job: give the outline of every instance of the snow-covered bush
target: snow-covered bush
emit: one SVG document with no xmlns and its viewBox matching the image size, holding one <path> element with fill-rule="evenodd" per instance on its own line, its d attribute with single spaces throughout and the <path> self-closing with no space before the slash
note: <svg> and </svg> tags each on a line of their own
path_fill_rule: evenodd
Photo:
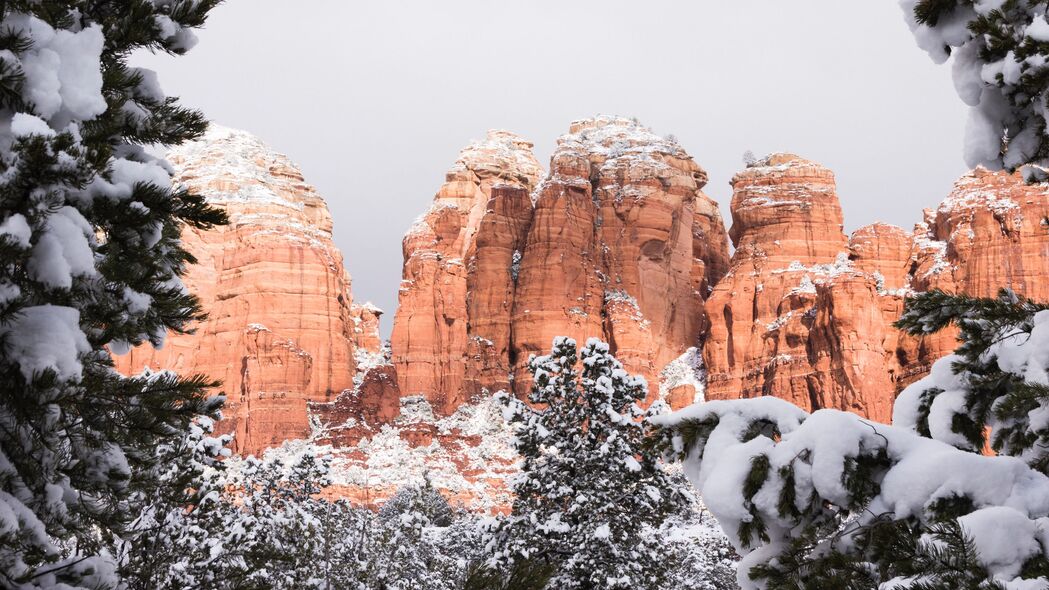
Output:
<svg viewBox="0 0 1049 590">
<path fill-rule="evenodd" d="M 523 459 L 520 476 L 512 483 L 515 497 L 511 515 L 496 522 L 489 543 L 493 555 L 490 564 L 496 571 L 512 576 L 523 567 L 548 567 L 551 588 L 665 588 L 666 569 L 662 562 L 665 548 L 650 531 L 659 528 L 670 513 L 680 508 L 684 499 L 680 486 L 675 486 L 656 454 L 645 450 L 643 412 L 636 403 L 646 396 L 645 380 L 629 375 L 609 352 L 608 345 L 595 339 L 589 340 L 578 359 L 574 340 L 557 337 L 550 355 L 531 359 L 530 367 L 535 380 L 528 404 L 504 394 L 506 417 L 515 428 L 516 448 Z"/>
<path fill-rule="evenodd" d="M 178 441 L 196 416 L 214 416 L 222 400 L 205 398 L 206 378 L 166 376 L 128 379 L 114 373 L 106 346 L 116 351 L 143 341 L 159 344 L 167 330 L 182 330 L 201 313 L 196 299 L 184 292 L 178 277 L 191 257 L 178 245 L 181 224 L 205 227 L 225 219 L 200 198 L 172 188 L 169 166 L 145 153 L 143 144 L 176 144 L 204 131 L 204 118 L 164 95 L 153 72 L 127 66 L 126 57 L 137 48 L 181 54 L 194 44 L 192 28 L 201 26 L 216 0 L 64 0 L 0 2 L 0 586 L 9 588 L 112 587 L 118 583 L 112 539 L 129 533 L 129 525 L 141 512 L 145 489 L 157 491 L 159 445 Z"/>
<path fill-rule="evenodd" d="M 123 562 L 129 573 L 124 579 L 130 588 L 145 590 L 170 590 L 193 588 L 280 590 L 407 590 L 411 589 L 454 590 L 462 588 L 471 566 L 481 559 L 483 529 L 477 516 L 452 508 L 430 484 L 403 487 L 377 511 L 322 497 L 322 488 L 328 484 L 326 463 L 307 453 L 290 462 L 271 454 L 262 460 L 233 458 L 227 461 L 210 461 L 204 451 L 200 478 L 194 483 L 196 502 L 155 506 L 139 521 L 142 532 L 123 546 Z M 202 441 L 201 449 L 216 449 L 206 425 L 187 440 Z"/>
<path fill-rule="evenodd" d="M 1044 179 L 1043 169 L 1049 162 L 1049 144 L 1046 140 L 1047 100 L 1049 93 L 1049 24 L 1044 3 L 1026 0 L 899 0 L 908 23 L 919 45 L 939 64 L 953 57 L 953 78 L 958 95 L 971 109 L 965 137 L 964 156 L 968 166 L 984 165 L 992 169 L 1015 169 L 1031 162 L 1039 166 L 1025 169 L 1029 177 Z"/>
<path fill-rule="evenodd" d="M 1049 583 L 1049 481 L 1045 451 L 1049 418 L 1049 309 L 1005 292 L 996 300 L 955 296 L 936 291 L 911 298 L 899 326 L 913 334 L 931 333 L 953 323 L 960 328 L 962 344 L 957 354 L 936 362 L 930 375 L 907 388 L 896 402 L 893 427 L 873 422 L 847 412 L 823 409 L 810 414 L 776 397 L 707 402 L 653 420 L 668 429 L 671 453 L 683 459 L 687 475 L 744 556 L 737 576 L 743 588 L 1008 588 L 1045 588 Z M 998 457 L 982 454 L 988 429 Z"/>
<path fill-rule="evenodd" d="M 195 483 L 197 500 L 194 504 L 157 505 L 143 525 L 150 524 L 128 544 L 124 552 L 129 558 L 127 581 L 133 588 L 149 589 L 218 588 L 326 588 L 327 580 L 342 573 L 334 566 L 345 559 L 339 552 L 345 541 L 363 520 L 359 510 L 344 502 L 330 502 L 316 496 L 326 483 L 327 465 L 308 454 L 288 465 L 279 459 L 260 461 L 250 457 L 229 462 L 214 462 Z"/>
</svg>

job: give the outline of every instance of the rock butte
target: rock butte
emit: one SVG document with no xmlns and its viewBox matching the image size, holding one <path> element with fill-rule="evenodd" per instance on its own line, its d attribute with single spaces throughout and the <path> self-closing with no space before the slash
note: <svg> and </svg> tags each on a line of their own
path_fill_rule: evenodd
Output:
<svg viewBox="0 0 1049 590">
<path fill-rule="evenodd" d="M 845 238 L 832 173 L 819 165 L 790 154 L 774 154 L 734 176 L 731 235 L 736 246 L 729 273 L 715 288 L 705 305 L 712 324 L 703 351 L 708 379 L 706 393 L 708 400 L 775 395 L 808 409 L 835 408 L 850 410 L 879 421 L 889 422 L 894 397 L 903 387 L 926 373 L 934 360 L 952 351 L 956 341 L 950 332 L 914 339 L 893 328 L 908 293 L 934 288 L 992 297 L 1003 285 L 1038 300 L 1049 296 L 1049 237 L 1041 221 L 1049 212 L 1047 185 L 1026 185 L 1019 175 L 977 169 L 962 177 L 946 200 L 910 233 L 885 223 L 864 226 Z"/>
<path fill-rule="evenodd" d="M 513 388 L 520 395 L 529 389 L 528 357 L 547 351 L 555 335 L 573 336 L 580 342 L 593 335 L 609 342 L 628 370 L 648 377 L 654 399 L 660 369 L 698 343 L 705 327 L 702 304 L 709 287 L 721 277 L 728 265 L 727 238 L 716 204 L 701 192 L 707 175 L 676 142 L 658 136 L 631 120 L 603 117 L 574 123 L 568 133 L 560 138 L 545 178 L 531 152 L 532 144 L 504 131 L 491 131 L 486 139 L 464 148 L 426 214 L 416 222 L 404 239 L 404 271 L 391 345 L 402 394 L 425 395 L 442 416 L 484 393 Z"/>
<path fill-rule="evenodd" d="M 310 432 L 306 402 L 325 402 L 354 385 L 356 340 L 369 347 L 377 341 L 371 308 L 353 309 L 349 275 L 344 271 L 341 254 L 331 241 L 332 220 L 325 203 L 286 157 L 276 153 L 247 133 L 213 125 L 200 141 L 186 143 L 168 154 L 176 172 L 175 179 L 228 213 L 230 225 L 205 231 L 188 228 L 182 233 L 186 248 L 199 259 L 183 279 L 189 290 L 199 296 L 209 316 L 191 335 L 170 335 L 160 351 L 144 345 L 114 359 L 119 370 L 136 372 L 144 367 L 173 370 L 186 374 L 201 373 L 222 381 L 221 391 L 227 396 L 224 427 L 235 433 L 234 446 L 239 453 L 254 453 L 292 438 L 305 438 Z"/>
<path fill-rule="evenodd" d="M 908 293 L 936 288 L 989 297 L 1004 285 L 1035 299 L 1049 300 L 1049 195 L 1046 185 L 1028 185 L 1017 175 L 977 169 L 959 179 L 950 195 L 909 232 L 886 224 L 867 225 L 846 236 L 832 171 L 795 155 L 778 153 L 745 168 L 732 179 L 732 228 L 726 233 L 715 203 L 701 192 L 708 176 L 679 145 L 625 118 L 599 117 L 575 123 L 558 141 L 546 174 L 532 154 L 532 144 L 507 131 L 493 131 L 461 152 L 427 210 L 403 238 L 404 268 L 390 348 L 384 350 L 378 334 L 381 309 L 352 301 L 349 277 L 331 240 L 331 218 L 324 203 L 289 161 L 246 133 L 213 127 L 204 138 L 171 152 L 177 179 L 227 211 L 232 219 L 229 227 L 183 233 L 187 247 L 199 260 L 184 280 L 211 313 L 192 335 L 171 335 L 162 351 L 140 348 L 115 359 L 120 370 L 169 369 L 221 378 L 229 400 L 224 427 L 236 433 L 236 450 L 252 454 L 274 446 L 292 454 L 305 443 L 334 458 L 332 493 L 370 503 L 427 471 L 448 494 L 473 507 L 499 509 L 507 500 L 506 476 L 514 470 L 509 435 L 489 394 L 499 390 L 528 391 L 528 355 L 545 353 L 555 335 L 605 338 L 628 369 L 649 379 L 649 402 L 661 397 L 676 408 L 697 400 L 776 395 L 808 408 L 837 407 L 887 422 L 896 393 L 954 347 L 953 333 L 913 339 L 892 328 Z"/>
</svg>

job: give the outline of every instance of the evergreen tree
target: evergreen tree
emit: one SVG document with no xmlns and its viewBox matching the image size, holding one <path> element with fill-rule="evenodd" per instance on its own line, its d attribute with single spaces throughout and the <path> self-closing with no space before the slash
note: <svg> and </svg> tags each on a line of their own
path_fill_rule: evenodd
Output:
<svg viewBox="0 0 1049 590">
<path fill-rule="evenodd" d="M 365 587 L 380 590 L 408 590 L 412 589 L 455 590 L 461 587 L 467 562 L 476 557 L 479 550 L 476 531 L 472 529 L 473 519 L 454 510 L 427 478 L 423 484 L 404 486 L 381 507 L 370 531 L 369 546 L 361 577 Z"/>
<path fill-rule="evenodd" d="M 545 567 L 552 573 L 547 587 L 571 589 L 602 588 L 664 588 L 663 546 L 651 534 L 684 500 L 655 455 L 644 448 L 643 412 L 636 403 L 644 398 L 647 388 L 643 379 L 628 375 L 603 342 L 591 338 L 583 349 L 580 369 L 574 340 L 557 337 L 550 355 L 534 358 L 529 365 L 535 377 L 529 405 L 505 395 L 506 415 L 515 428 L 517 450 L 523 459 L 522 472 L 513 485 L 515 497 L 511 515 L 496 524 L 490 543 L 494 556 L 491 563 L 499 571 L 533 578 Z"/>
<path fill-rule="evenodd" d="M 176 144 L 203 132 L 205 118 L 161 93 L 154 73 L 126 65 L 128 54 L 141 49 L 181 54 L 194 44 L 192 29 L 201 26 L 218 0 L 25 0 L 0 3 L 0 245 L 0 586 L 17 588 L 74 587 L 109 588 L 117 583 L 112 545 L 142 510 L 145 490 L 153 490 L 161 472 L 159 444 L 179 440 L 196 416 L 214 416 L 222 400 L 205 397 L 209 381 L 201 377 L 124 378 L 113 371 L 106 346 L 117 349 L 144 342 L 160 345 L 166 330 L 181 331 L 202 314 L 196 299 L 184 291 L 178 279 L 191 257 L 178 244 L 182 224 L 203 228 L 225 221 L 223 215 L 186 191 L 171 188 L 169 168 L 143 150 L 143 144 Z"/>
<path fill-rule="evenodd" d="M 210 417 L 201 416 L 191 424 L 188 432 L 179 439 L 161 444 L 157 450 L 156 477 L 138 491 L 132 502 L 143 510 L 131 524 L 129 532 L 117 540 L 116 552 L 123 582 L 129 588 L 149 590 L 167 587 L 173 581 L 186 582 L 186 558 L 202 549 L 192 546 L 198 543 L 205 552 L 209 552 L 213 546 L 200 537 L 200 527 L 194 524 L 207 512 L 214 509 L 213 490 L 208 481 L 223 472 L 224 464 L 219 458 L 229 457 L 232 451 L 227 447 L 233 435 L 213 436 L 214 422 Z M 153 373 L 146 369 L 141 377 L 157 380 L 178 379 L 169 372 Z M 178 564 L 177 573 L 171 571 L 173 564 Z"/>
<path fill-rule="evenodd" d="M 900 0 L 909 24 L 920 46 L 939 64 L 953 57 L 953 77 L 958 94 L 971 109 L 965 144 L 965 159 L 970 166 L 985 165 L 992 169 L 1006 168 L 1012 170 L 1028 164 L 1035 164 L 1024 169 L 1028 178 L 1046 180 L 1045 166 L 1049 165 L 1049 145 L 1046 134 L 1046 101 L 1049 96 L 1049 32 L 1045 2 L 1034 0 L 977 1 L 973 0 Z"/>
<path fill-rule="evenodd" d="M 128 554 L 140 557 L 132 562 L 134 588 L 174 590 L 183 588 L 298 589 L 347 587 L 340 571 L 347 558 L 339 552 L 360 511 L 345 502 L 329 502 L 317 496 L 327 483 L 327 464 L 309 453 L 293 461 L 272 457 L 261 461 L 251 458 L 210 463 L 195 484 L 193 504 L 175 504 L 151 518 L 158 526 L 136 537 Z"/>
<path fill-rule="evenodd" d="M 933 333 L 952 324 L 959 328 L 961 343 L 956 354 L 936 361 L 929 376 L 906 388 L 896 401 L 892 426 L 873 423 L 846 412 L 822 409 L 810 415 L 776 398 L 707 402 L 655 420 L 670 428 L 669 449 L 686 463 L 687 471 L 715 515 L 745 555 L 737 578 L 745 588 L 947 589 L 1038 588 L 1049 586 L 1049 543 L 1041 530 L 1049 520 L 1049 481 L 1045 449 L 1049 425 L 1049 306 L 1032 303 L 1004 290 L 998 299 L 984 299 L 933 291 L 910 298 L 898 326 L 914 335 Z M 982 454 L 988 430 L 996 457 Z"/>
</svg>

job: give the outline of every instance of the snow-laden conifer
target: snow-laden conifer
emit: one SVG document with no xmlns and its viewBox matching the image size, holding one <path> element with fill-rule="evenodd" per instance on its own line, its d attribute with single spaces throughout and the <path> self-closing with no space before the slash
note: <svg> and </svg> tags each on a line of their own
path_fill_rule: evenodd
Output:
<svg viewBox="0 0 1049 590">
<path fill-rule="evenodd" d="M 178 244 L 182 224 L 205 228 L 224 219 L 201 198 L 171 187 L 170 168 L 144 151 L 144 144 L 175 144 L 203 132 L 204 118 L 164 95 L 153 72 L 126 65 L 129 53 L 142 49 L 180 54 L 193 46 L 193 28 L 201 26 L 218 0 L 140 0 L 118 1 L 38 0 L 0 2 L 0 586 L 14 588 L 86 587 L 107 589 L 117 584 L 114 538 L 130 534 L 129 525 L 142 511 L 143 490 L 152 489 L 160 472 L 158 445 L 179 440 L 196 415 L 213 415 L 222 400 L 205 398 L 206 378 L 166 375 L 128 379 L 113 372 L 106 347 L 118 351 L 142 342 L 160 344 L 167 330 L 183 330 L 201 313 L 196 299 L 185 292 L 178 279 L 190 257 Z"/>
<path fill-rule="evenodd" d="M 899 0 L 907 21 L 920 47 L 928 52 L 937 64 L 951 59 L 954 83 L 959 96 L 971 108 L 965 136 L 964 157 L 969 166 L 983 165 L 993 169 L 1006 168 L 1012 170 L 1031 163 L 1025 170 L 1029 178 L 1046 179 L 1044 169 L 1049 162 L 1049 144 L 1046 133 L 1046 123 L 1049 118 L 1049 26 L 1045 3 L 1027 0 Z"/>
<path fill-rule="evenodd" d="M 549 588 L 664 588 L 668 568 L 662 563 L 664 549 L 653 533 L 685 499 L 655 454 L 645 449 L 644 413 L 638 405 L 648 391 L 644 379 L 629 375 L 610 353 L 608 344 L 590 338 L 578 357 L 575 341 L 568 338 L 556 338 L 550 355 L 534 358 L 530 364 L 535 379 L 528 404 L 506 395 L 505 417 L 515 426 L 517 450 L 522 457 L 521 475 L 513 483 L 515 498 L 511 515 L 497 523 L 489 541 L 496 570 L 505 575 L 549 576 Z"/>
<path fill-rule="evenodd" d="M 695 405 L 655 421 L 669 428 L 672 453 L 684 460 L 686 472 L 744 557 L 737 576 L 743 588 L 877 588 L 881 589 L 984 588 L 1023 589 L 1049 586 L 1049 482 L 1045 449 L 1049 430 L 1049 308 L 1005 292 L 997 299 L 982 299 L 933 291 L 910 298 L 899 326 L 915 335 L 932 333 L 953 324 L 961 330 L 958 353 L 935 362 L 930 375 L 906 388 L 896 401 L 893 426 L 876 423 L 847 412 L 823 409 L 810 414 L 777 398 L 716 401 Z M 984 453 L 988 434 L 996 456 Z"/>
</svg>

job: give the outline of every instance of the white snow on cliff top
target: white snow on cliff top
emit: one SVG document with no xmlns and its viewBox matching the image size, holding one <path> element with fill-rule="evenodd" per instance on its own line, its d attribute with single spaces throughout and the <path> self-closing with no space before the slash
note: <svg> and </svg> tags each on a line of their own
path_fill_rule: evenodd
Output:
<svg viewBox="0 0 1049 590">
<path fill-rule="evenodd" d="M 979 167 L 961 176 L 955 183 L 954 189 L 937 207 L 937 214 L 947 214 L 960 211 L 985 208 L 990 210 L 996 215 L 1002 216 L 1019 209 L 1019 204 L 1015 202 L 1001 186 L 994 185 L 990 186 L 983 178 L 987 173 L 986 169 Z M 1029 191 L 1034 195 L 1034 187 L 1040 185 L 1025 185 L 1017 189 Z M 1049 188 L 1043 188 L 1043 195 L 1049 194 Z"/>
<path fill-rule="evenodd" d="M 451 172 L 463 170 L 471 170 L 483 177 L 486 172 L 503 177 L 513 185 L 522 185 L 529 189 L 545 173 L 533 152 L 533 143 L 510 131 L 498 129 L 488 130 L 485 139 L 475 140 L 461 150 Z"/>
<path fill-rule="evenodd" d="M 167 156 L 175 171 L 174 182 L 183 183 L 215 205 L 224 206 L 234 226 L 252 225 L 260 227 L 262 231 L 325 249 L 331 235 L 326 224 L 318 224 L 317 205 L 324 209 L 323 200 L 303 178 L 297 166 L 286 156 L 274 150 L 259 138 L 247 132 L 212 123 L 200 139 L 184 143 L 170 150 Z"/>
<path fill-rule="evenodd" d="M 649 161 L 655 161 L 652 155 L 659 154 L 684 159 L 691 159 L 673 136 L 664 137 L 656 134 L 637 120 L 618 116 L 599 115 L 592 118 L 574 121 L 571 125 L 569 133 L 561 136 L 557 141 L 557 152 L 574 151 L 590 155 L 595 154 L 611 159 L 634 158 Z"/>
<path fill-rule="evenodd" d="M 171 149 L 166 156 L 176 171 L 176 180 L 198 186 L 231 184 L 237 187 L 234 192 L 218 193 L 213 190 L 203 191 L 209 199 L 215 202 L 236 201 L 264 202 L 303 210 L 303 203 L 298 199 L 291 200 L 282 196 L 286 191 L 314 195 L 313 187 L 305 183 L 298 167 L 285 155 L 276 151 L 252 134 L 212 123 L 201 139 L 184 143 Z"/>
</svg>

